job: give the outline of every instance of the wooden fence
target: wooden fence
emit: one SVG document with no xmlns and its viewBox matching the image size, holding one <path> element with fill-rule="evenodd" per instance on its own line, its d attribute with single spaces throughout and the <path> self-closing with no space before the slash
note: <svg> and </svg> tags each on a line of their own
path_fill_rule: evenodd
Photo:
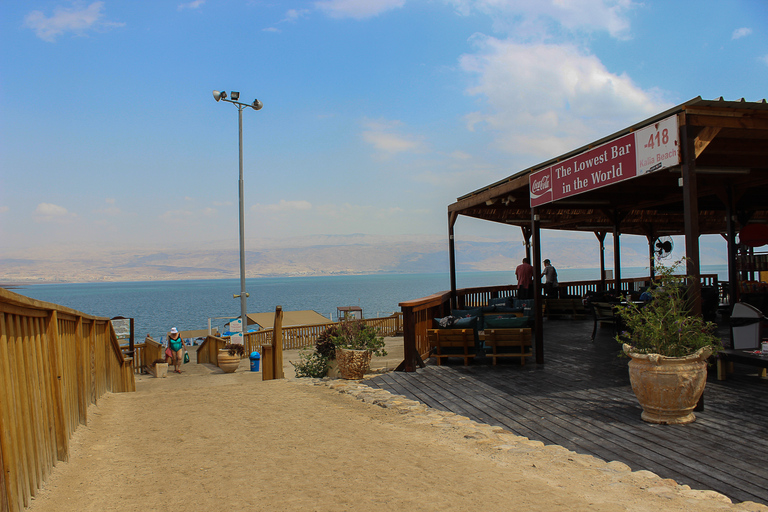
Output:
<svg viewBox="0 0 768 512">
<path fill-rule="evenodd" d="M 320 324 L 282 327 L 282 350 L 298 349 L 313 346 L 319 335 L 330 327 L 337 326 L 338 322 Z M 403 330 L 402 319 L 402 313 L 397 312 L 388 317 L 354 320 L 377 329 L 381 336 L 392 336 L 400 334 Z M 228 340 L 224 338 L 209 336 L 199 347 L 197 353 L 198 363 L 205 363 L 216 364 L 218 351 Z M 261 352 L 262 345 L 273 345 L 273 329 L 266 329 L 252 333 L 248 333 L 244 336 L 245 354 L 247 356 L 254 351 Z"/>
<path fill-rule="evenodd" d="M 17 512 L 28 506 L 31 499 L 48 477 L 57 461 L 67 461 L 69 453 L 69 439 L 80 424 L 87 424 L 89 404 L 94 404 L 105 392 L 135 391 L 133 360 L 124 357 L 109 319 L 89 315 L 64 307 L 27 298 L 0 288 L 0 468 L 0 510 Z"/>
<path fill-rule="evenodd" d="M 141 373 L 145 371 L 148 365 L 158 359 L 165 359 L 165 346 L 151 339 L 139 344 L 134 345 L 133 355 L 131 356 L 129 347 L 124 345 L 120 346 L 125 357 L 132 357 L 134 370 L 135 373 Z"/>
</svg>

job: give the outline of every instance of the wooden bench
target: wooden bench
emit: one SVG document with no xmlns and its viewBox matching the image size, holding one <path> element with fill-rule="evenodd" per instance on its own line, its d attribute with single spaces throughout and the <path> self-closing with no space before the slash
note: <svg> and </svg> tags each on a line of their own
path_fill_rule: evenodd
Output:
<svg viewBox="0 0 768 512">
<path fill-rule="evenodd" d="M 529 328 L 501 328 L 499 329 L 485 329 L 483 338 L 486 347 L 492 349 L 492 353 L 488 354 L 493 360 L 493 365 L 497 365 L 497 357 L 520 357 L 521 365 L 525 365 L 525 358 L 533 356 L 531 336 L 532 330 Z M 510 348 L 519 348 L 519 350 L 507 351 Z"/>
<path fill-rule="evenodd" d="M 427 336 L 430 347 L 435 349 L 434 355 L 437 360 L 437 364 L 441 365 L 442 359 L 450 357 L 463 357 L 465 366 L 469 365 L 469 359 L 476 356 L 475 334 L 474 329 L 427 329 Z"/>
<path fill-rule="evenodd" d="M 575 318 L 586 318 L 587 311 L 580 298 L 547 298 L 545 301 L 545 309 L 548 320 L 554 315 L 555 316 L 569 315 Z"/>
</svg>

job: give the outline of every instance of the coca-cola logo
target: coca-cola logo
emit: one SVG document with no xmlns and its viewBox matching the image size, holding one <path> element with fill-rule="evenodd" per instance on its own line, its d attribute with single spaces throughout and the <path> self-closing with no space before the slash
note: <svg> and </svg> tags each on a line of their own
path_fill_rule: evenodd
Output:
<svg viewBox="0 0 768 512">
<path fill-rule="evenodd" d="M 534 193 L 548 190 L 550 187 L 550 174 L 545 174 L 540 179 L 532 181 L 531 189 Z"/>
</svg>

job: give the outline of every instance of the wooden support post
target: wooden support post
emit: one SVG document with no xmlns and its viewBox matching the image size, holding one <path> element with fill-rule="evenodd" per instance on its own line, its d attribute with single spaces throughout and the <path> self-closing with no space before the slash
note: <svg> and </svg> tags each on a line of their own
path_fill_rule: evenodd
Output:
<svg viewBox="0 0 768 512">
<path fill-rule="evenodd" d="M 600 290 L 598 291 L 604 292 L 606 291 L 605 268 L 605 257 L 604 253 L 605 249 L 604 241 L 607 233 L 603 231 L 596 231 L 594 233 L 597 238 L 599 242 L 600 269 Z"/>
<path fill-rule="evenodd" d="M 520 226 L 524 240 L 525 250 L 525 256 L 530 262 L 531 256 L 531 244 L 530 240 L 532 235 L 532 231 L 531 227 L 527 226 Z"/>
<path fill-rule="evenodd" d="M 699 219 L 697 181 L 695 169 L 695 137 L 690 134 L 688 125 L 682 125 L 680 135 L 682 155 L 683 198 L 684 208 L 685 242 L 687 265 L 686 273 L 691 279 L 689 283 L 690 296 L 693 300 L 691 312 L 700 316 L 702 311 L 701 303 L 700 261 L 699 252 Z"/>
<path fill-rule="evenodd" d="M 533 239 L 533 245 L 534 253 L 533 257 L 534 273 L 534 296 L 535 302 L 534 306 L 535 312 L 535 319 L 534 342 L 536 363 L 540 364 L 544 363 L 543 350 L 543 321 L 542 304 L 543 300 L 541 292 L 541 260 L 540 223 L 539 216 L 533 207 L 531 210 L 531 227 Z"/>
<path fill-rule="evenodd" d="M 457 219 L 457 214 L 449 212 L 448 232 L 449 236 L 449 259 L 450 281 L 451 290 L 450 301 L 451 307 L 456 306 L 456 291 L 457 287 L 456 280 L 455 244 L 454 241 L 454 226 Z"/>
<path fill-rule="evenodd" d="M 273 371 L 275 379 L 284 379 L 283 360 L 283 352 L 282 348 L 283 340 L 282 331 L 283 313 L 282 306 L 276 306 L 275 317 L 273 332 L 273 348 L 272 352 L 273 362 Z"/>
<path fill-rule="evenodd" d="M 274 380 L 274 365 L 272 345 L 262 345 L 261 363 L 262 365 L 262 381 L 270 380 Z"/>
</svg>

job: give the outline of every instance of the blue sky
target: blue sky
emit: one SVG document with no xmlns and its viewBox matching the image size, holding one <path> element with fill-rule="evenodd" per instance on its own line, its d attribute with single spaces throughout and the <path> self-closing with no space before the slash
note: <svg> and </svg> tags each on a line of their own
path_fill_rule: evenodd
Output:
<svg viewBox="0 0 768 512">
<path fill-rule="evenodd" d="M 237 240 L 237 111 L 233 105 L 214 102 L 211 90 L 240 91 L 242 101 L 262 100 L 264 109 L 244 111 L 246 237 L 284 239 L 311 234 L 445 235 L 447 206 L 459 196 L 696 97 L 756 101 L 768 96 L 768 1 L 569 0 L 339 0 L 51 1 L 0 2 L 0 257 L 40 247 L 109 245 L 129 247 L 200 244 Z M 498 238 L 519 237 L 518 231 L 462 219 L 456 232 Z"/>
</svg>

